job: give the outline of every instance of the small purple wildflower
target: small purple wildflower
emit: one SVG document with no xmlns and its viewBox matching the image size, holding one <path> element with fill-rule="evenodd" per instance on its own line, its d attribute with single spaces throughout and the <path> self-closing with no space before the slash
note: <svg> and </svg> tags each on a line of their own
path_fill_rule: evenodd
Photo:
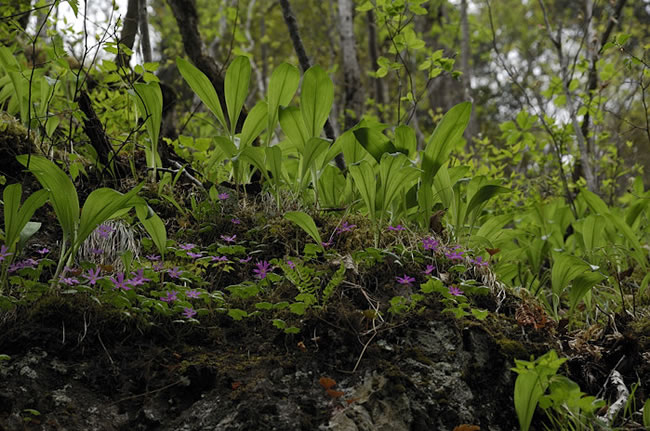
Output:
<svg viewBox="0 0 650 431">
<path fill-rule="evenodd" d="M 118 272 L 115 277 L 111 277 L 110 279 L 113 283 L 115 289 L 122 289 L 126 291 L 131 290 L 131 287 L 126 284 L 131 282 L 129 281 L 131 280 L 126 280 L 124 279 L 124 275 L 122 272 Z"/>
<path fill-rule="evenodd" d="M 69 286 L 73 286 L 74 285 L 79 284 L 79 280 L 77 278 L 73 277 L 61 277 L 59 281 L 61 282 L 59 283 L 65 284 Z"/>
<path fill-rule="evenodd" d="M 459 260 L 463 259 L 464 255 L 463 257 L 464 251 L 460 249 L 462 248 L 459 246 L 455 246 L 453 249 L 448 252 L 445 253 L 445 256 L 450 260 Z"/>
<path fill-rule="evenodd" d="M 185 307 L 184 310 L 183 314 L 186 318 L 190 319 L 191 318 L 195 315 L 197 314 L 197 312 L 191 308 Z"/>
<path fill-rule="evenodd" d="M 399 224 L 395 226 L 389 225 L 391 226 L 388 226 L 387 230 L 392 231 L 402 231 L 406 230 L 406 228 L 400 224 Z"/>
<path fill-rule="evenodd" d="M 192 249 L 196 247 L 196 245 L 192 243 L 186 243 L 188 244 L 183 244 L 179 245 L 179 248 L 186 251 L 191 251 Z"/>
<path fill-rule="evenodd" d="M 337 233 L 340 234 L 344 233 L 345 232 L 349 232 L 356 228 L 356 225 L 352 224 L 347 223 L 349 222 L 343 221 L 345 222 L 342 222 L 341 226 L 337 228 Z"/>
<path fill-rule="evenodd" d="M 7 246 L 3 244 L 4 245 L 0 246 L 0 262 L 4 261 L 6 257 L 7 257 L 13 254 L 14 253 L 9 253 L 8 250 Z"/>
<path fill-rule="evenodd" d="M 453 286 L 449 286 L 449 293 L 454 296 L 458 296 L 463 295 L 463 291 L 459 288 L 455 286 L 451 285 Z"/>
<path fill-rule="evenodd" d="M 439 242 L 433 238 L 431 237 L 426 237 L 422 239 L 423 250 L 424 248 L 425 252 L 427 250 L 431 250 L 436 251 L 438 246 L 439 246 Z"/>
<path fill-rule="evenodd" d="M 188 298 L 199 298 L 200 296 L 200 292 L 196 290 L 193 289 L 193 290 L 186 291 L 185 293 Z"/>
<path fill-rule="evenodd" d="M 38 261 L 35 260 L 31 258 L 18 262 L 9 266 L 8 271 L 11 273 L 18 271 L 22 269 L 27 268 L 33 269 L 34 267 L 38 265 Z M 66 272 L 65 270 L 64 273 Z"/>
<path fill-rule="evenodd" d="M 146 258 L 150 261 L 154 262 L 160 260 L 160 256 L 158 255 L 147 255 Z"/>
<path fill-rule="evenodd" d="M 104 250 L 100 248 L 94 248 L 90 250 L 92 254 L 99 255 L 104 253 Z"/>
<path fill-rule="evenodd" d="M 211 262 L 226 262 L 229 260 L 227 256 L 210 256 L 211 258 Z"/>
<path fill-rule="evenodd" d="M 427 266 L 426 264 L 426 268 L 422 273 L 426 275 L 431 275 L 432 273 L 432 272 L 437 268 L 433 265 L 428 264 Z"/>
<path fill-rule="evenodd" d="M 176 279 L 180 277 L 182 274 L 184 272 L 177 267 L 175 267 L 173 268 L 168 270 L 168 275 L 172 278 Z"/>
<path fill-rule="evenodd" d="M 397 282 L 400 284 L 404 285 L 411 286 L 414 281 L 415 283 L 415 278 L 409 276 L 405 274 L 404 275 L 403 277 L 396 277 Z"/>
<path fill-rule="evenodd" d="M 247 258 L 240 258 L 239 261 L 241 263 L 247 263 L 251 261 L 252 260 L 252 256 L 248 256 Z"/>
<path fill-rule="evenodd" d="M 253 270 L 257 278 L 262 279 L 266 277 L 267 273 L 271 271 L 270 263 L 267 261 L 264 261 L 256 263 L 257 268 Z"/>
<path fill-rule="evenodd" d="M 482 256 L 478 256 L 478 257 L 470 261 L 476 266 L 479 267 L 483 267 L 488 266 L 489 262 L 483 260 Z"/>
<path fill-rule="evenodd" d="M 241 220 L 240 220 L 236 218 L 232 218 L 231 221 L 233 224 L 237 225 L 241 224 Z"/>
<path fill-rule="evenodd" d="M 218 194 L 218 199 L 222 201 L 223 201 L 229 198 L 230 196 L 229 194 L 224 192 L 225 193 L 222 193 Z"/>
<path fill-rule="evenodd" d="M 104 224 L 100 225 L 96 228 L 96 230 L 97 234 L 103 238 L 106 239 L 110 236 L 109 235 L 115 231 L 115 229 L 111 226 Z"/>
<path fill-rule="evenodd" d="M 89 281 L 87 282 L 91 285 L 95 285 L 96 283 L 99 279 L 100 268 L 96 268 L 94 273 L 92 269 L 89 269 L 87 273 L 82 275 Z"/>
<path fill-rule="evenodd" d="M 36 252 L 42 256 L 47 254 L 51 251 L 47 248 L 45 247 L 41 249 L 36 251 Z"/>
<path fill-rule="evenodd" d="M 195 259 L 202 257 L 202 253 L 195 253 L 191 251 L 189 251 L 186 253 L 190 258 Z"/>
<path fill-rule="evenodd" d="M 167 296 L 165 297 L 160 297 L 160 300 L 170 303 L 176 301 L 178 292 L 176 291 L 168 291 L 166 292 Z"/>
<path fill-rule="evenodd" d="M 228 243 L 234 243 L 237 236 L 236 234 L 231 236 L 221 235 L 220 237 L 222 240 Z"/>
<path fill-rule="evenodd" d="M 163 270 L 164 268 L 164 264 L 161 262 L 157 262 L 152 265 L 152 269 L 157 272 L 159 272 Z"/>
<path fill-rule="evenodd" d="M 286 262 L 289 267 L 293 270 L 295 269 L 295 263 L 293 261 L 289 260 Z"/>
<path fill-rule="evenodd" d="M 142 285 L 151 280 L 149 279 L 144 277 L 144 268 L 140 268 L 137 272 L 133 272 L 130 274 L 134 277 L 129 280 L 129 281 L 131 285 L 135 287 L 135 286 Z"/>
<path fill-rule="evenodd" d="M 326 249 L 330 247 L 333 243 L 332 240 L 330 240 L 326 242 L 321 242 L 322 247 Z"/>
</svg>

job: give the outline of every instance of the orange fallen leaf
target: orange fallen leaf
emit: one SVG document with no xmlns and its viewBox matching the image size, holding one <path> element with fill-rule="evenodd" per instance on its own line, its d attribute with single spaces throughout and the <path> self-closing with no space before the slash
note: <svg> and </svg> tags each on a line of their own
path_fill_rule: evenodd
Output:
<svg viewBox="0 0 650 431">
<path fill-rule="evenodd" d="M 308 351 L 307 350 L 306 346 L 303 341 L 299 341 L 297 344 L 297 347 L 301 349 L 304 352 Z"/>
<path fill-rule="evenodd" d="M 239 381 L 234 381 L 236 382 L 232 382 L 231 386 L 233 390 L 234 390 L 238 389 L 241 385 L 242 383 Z"/>
<path fill-rule="evenodd" d="M 321 377 L 319 380 L 320 385 L 327 390 L 331 389 L 332 387 L 336 385 L 336 381 L 328 377 Z"/>
<path fill-rule="evenodd" d="M 475 425 L 463 424 L 457 426 L 452 430 L 455 431 L 480 431 L 480 427 Z"/>
<path fill-rule="evenodd" d="M 344 395 L 344 392 L 331 389 L 327 389 L 326 392 L 333 398 L 338 398 Z"/>
</svg>

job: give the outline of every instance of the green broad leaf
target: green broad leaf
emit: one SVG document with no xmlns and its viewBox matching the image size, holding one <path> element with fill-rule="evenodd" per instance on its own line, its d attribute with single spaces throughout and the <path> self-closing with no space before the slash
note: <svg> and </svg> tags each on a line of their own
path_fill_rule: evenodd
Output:
<svg viewBox="0 0 650 431">
<path fill-rule="evenodd" d="M 395 147 L 385 135 L 375 128 L 361 127 L 360 128 L 354 129 L 353 132 L 357 140 L 366 151 L 373 156 L 376 161 L 379 162 L 385 153 L 394 153 L 398 151 Z"/>
<path fill-rule="evenodd" d="M 78 0 L 67 0 L 67 2 L 70 6 L 73 11 L 75 18 L 78 17 L 79 7 Z"/>
<path fill-rule="evenodd" d="M 27 242 L 40 228 L 42 224 L 39 222 L 34 222 L 28 221 L 25 225 L 21 231 L 19 236 L 18 247 L 19 249 L 23 249 Z"/>
<path fill-rule="evenodd" d="M 289 309 L 292 313 L 299 315 L 303 315 L 306 311 L 307 306 L 305 303 L 301 302 L 298 302 L 290 304 Z"/>
<path fill-rule="evenodd" d="M 472 308 L 471 311 L 470 309 L 472 315 L 477 319 L 479 320 L 483 320 L 487 318 L 488 314 L 488 310 L 484 310 Z"/>
<path fill-rule="evenodd" d="M 446 293 L 448 290 L 443 284 L 441 280 L 435 278 L 431 278 L 426 282 L 420 285 L 420 289 L 423 293 L 428 294 L 436 292 L 441 293 Z"/>
<path fill-rule="evenodd" d="M 586 252 L 593 252 L 597 249 L 605 245 L 605 239 L 603 236 L 603 226 L 605 226 L 606 220 L 604 216 L 593 214 L 585 218 L 581 227 L 581 232 Z"/>
<path fill-rule="evenodd" d="M 481 187 L 478 190 L 472 197 L 467 207 L 466 213 L 466 217 L 476 210 L 480 209 L 480 207 L 492 198 L 498 194 L 503 193 L 508 193 L 512 191 L 507 188 L 501 186 L 488 184 Z"/>
<path fill-rule="evenodd" d="M 355 164 L 362 160 L 366 160 L 370 161 L 375 165 L 377 164 L 376 160 L 369 153 L 357 140 L 353 130 L 349 130 L 338 136 L 340 137 L 336 140 L 341 142 L 341 147 L 347 164 L 350 165 Z"/>
<path fill-rule="evenodd" d="M 271 172 L 272 176 L 271 181 L 274 183 L 276 187 L 280 187 L 284 178 L 285 180 L 286 174 L 283 168 L 283 158 L 282 151 L 280 147 L 276 145 L 271 147 L 265 147 L 266 162 L 266 166 Z"/>
<path fill-rule="evenodd" d="M 638 237 L 642 234 L 636 234 L 628 224 L 619 216 L 610 212 L 609 214 L 605 214 L 605 217 L 617 230 L 628 242 L 632 249 L 631 253 L 633 257 L 642 269 L 647 269 L 647 255 L 640 243 Z"/>
<path fill-rule="evenodd" d="M 216 147 L 222 151 L 226 158 L 232 158 L 237 153 L 238 149 L 233 142 L 229 139 L 222 136 L 217 136 L 213 138 Z"/>
<path fill-rule="evenodd" d="M 349 166 L 349 172 L 353 179 L 357 189 L 359 191 L 368 211 L 368 215 L 374 225 L 376 221 L 376 195 L 377 191 L 376 182 L 374 171 L 369 162 L 363 160 L 355 164 Z"/>
<path fill-rule="evenodd" d="M 399 125 L 395 130 L 395 138 L 394 145 L 397 151 L 403 152 L 408 158 L 412 160 L 417 157 L 417 142 L 415 130 L 411 127 L 406 125 Z"/>
<path fill-rule="evenodd" d="M 273 308 L 273 304 L 269 302 L 259 302 L 255 304 L 255 308 L 259 310 L 270 310 Z"/>
<path fill-rule="evenodd" d="M 607 278 L 607 277 L 598 272 L 586 272 L 579 275 L 575 278 L 569 291 L 569 298 L 570 314 L 572 317 L 575 308 L 587 293 L 591 290 L 593 286 Z"/>
<path fill-rule="evenodd" d="M 94 190 L 88 197 L 85 202 L 81 213 L 81 217 L 77 234 L 73 248 L 78 248 L 88 236 L 101 224 L 113 217 L 118 211 L 133 207 L 137 203 L 142 200 L 136 196 L 140 189 L 143 187 L 144 183 L 141 183 L 126 194 L 121 193 L 109 188 L 102 188 Z"/>
<path fill-rule="evenodd" d="M 7 361 L 11 359 L 12 358 L 8 355 L 4 354 L 0 354 L 0 361 Z"/>
<path fill-rule="evenodd" d="M 189 62 L 181 58 L 177 58 L 176 62 L 180 73 L 188 84 L 201 100 L 214 114 L 220 123 L 224 130 L 229 130 L 217 93 L 212 84 L 205 74 Z"/>
<path fill-rule="evenodd" d="M 536 408 L 540 398 L 543 395 L 544 391 L 539 382 L 539 375 L 533 371 L 524 371 L 518 375 L 515 383 L 514 398 L 514 403 L 521 431 L 528 431 Z"/>
<path fill-rule="evenodd" d="M 243 149 L 240 153 L 239 159 L 247 162 L 251 164 L 268 180 L 268 172 L 266 168 L 265 153 L 265 148 L 261 147 L 254 147 L 250 146 Z"/>
<path fill-rule="evenodd" d="M 378 194 L 378 201 L 381 202 L 381 215 L 382 219 L 391 210 L 393 201 L 397 197 L 400 190 L 407 189 L 413 185 L 419 176 L 419 171 L 413 167 L 407 157 L 401 153 L 394 153 L 392 154 L 386 153 L 382 156 L 379 168 L 379 175 L 381 183 Z"/>
<path fill-rule="evenodd" d="M 591 270 L 590 265 L 582 260 L 574 256 L 563 254 L 555 253 L 553 257 L 553 265 L 551 273 L 551 283 L 553 293 L 559 296 L 574 279 L 587 271 Z"/>
<path fill-rule="evenodd" d="M 146 84 L 140 83 L 134 83 L 134 91 L 132 94 L 138 108 L 139 116 L 145 120 L 145 124 L 151 141 L 151 146 L 147 156 L 147 167 L 158 167 L 162 165 L 158 154 L 158 143 L 162 118 L 162 108 L 163 102 L 161 89 L 157 82 L 150 82 Z"/>
<path fill-rule="evenodd" d="M 586 202 L 592 211 L 596 214 L 604 215 L 610 213 L 610 211 L 606 203 L 597 195 L 589 190 L 584 189 L 580 191 L 580 196 L 584 198 Z"/>
<path fill-rule="evenodd" d="M 298 334 L 300 331 L 300 329 L 294 326 L 290 326 L 292 327 L 287 327 L 284 331 L 285 333 L 290 334 Z"/>
<path fill-rule="evenodd" d="M 163 221 L 161 219 L 148 205 L 136 205 L 136 213 L 140 221 L 156 246 L 163 260 L 166 252 L 167 237 L 166 228 Z"/>
<path fill-rule="evenodd" d="M 21 184 L 12 184 L 5 187 L 3 194 L 4 208 L 3 206 L 4 218 L 4 232 L 5 236 L 4 241 L 9 250 L 12 250 L 14 245 L 19 239 L 21 233 L 37 209 L 41 207 L 49 199 L 49 194 L 47 190 L 42 189 L 33 193 L 27 198 L 22 206 L 20 205 L 22 196 L 22 188 Z"/>
<path fill-rule="evenodd" d="M 326 208 L 331 208 L 338 207 L 344 197 L 341 191 L 345 189 L 346 183 L 346 179 L 339 169 L 330 165 L 324 167 L 318 181 L 318 192 L 321 205 Z"/>
<path fill-rule="evenodd" d="M 242 109 L 247 97 L 250 83 L 251 67 L 249 57 L 242 56 L 238 56 L 231 63 L 226 72 L 224 89 L 226 104 L 228 112 L 231 135 L 234 135 L 237 123 Z"/>
<path fill-rule="evenodd" d="M 44 157 L 33 155 L 30 157 L 26 155 L 19 155 L 16 160 L 28 169 L 35 176 L 44 189 L 48 190 L 50 197 L 50 201 L 54 209 L 62 229 L 64 237 L 67 241 L 72 241 L 79 221 L 80 213 L 78 197 L 74 185 L 69 177 L 55 164 Z M 29 167 L 27 165 L 29 159 Z"/>
<path fill-rule="evenodd" d="M 647 399 L 644 404 L 643 411 L 643 424 L 646 429 L 650 429 L 650 399 Z"/>
<path fill-rule="evenodd" d="M 271 75 L 267 92 L 268 110 L 269 114 L 267 118 L 267 146 L 278 120 L 278 110 L 280 106 L 288 106 L 292 99 L 299 85 L 300 79 L 300 73 L 296 67 L 287 63 L 283 63 L 275 69 Z"/>
<path fill-rule="evenodd" d="M 285 321 L 280 319 L 273 319 L 272 322 L 273 326 L 274 326 L 279 329 L 284 330 L 286 327 L 287 326 Z"/>
<path fill-rule="evenodd" d="M 312 137 L 306 142 L 302 157 L 300 177 L 300 187 L 303 188 L 310 182 L 305 182 L 306 178 L 309 178 L 307 174 L 314 170 L 320 169 L 322 167 L 316 165 L 320 156 L 326 152 L 329 147 L 329 142 L 317 137 Z"/>
<path fill-rule="evenodd" d="M 324 125 L 328 118 L 334 99 L 334 87 L 332 82 L 327 73 L 320 66 L 316 65 L 308 69 L 304 74 L 300 98 L 300 111 L 309 137 L 319 137 Z"/>
<path fill-rule="evenodd" d="M 249 112 L 243 125 L 240 137 L 240 148 L 245 148 L 248 146 L 260 135 L 267 125 L 267 104 L 263 101 L 259 101 Z"/>
<path fill-rule="evenodd" d="M 283 131 L 291 143 L 297 148 L 301 154 L 304 150 L 305 144 L 310 137 L 308 129 L 306 127 L 299 109 L 295 107 L 289 107 L 287 108 L 280 108 L 279 119 L 280 124 Z"/>
<path fill-rule="evenodd" d="M 312 217 L 305 213 L 300 211 L 294 211 L 285 213 L 284 218 L 295 223 L 307 233 L 318 245 L 322 250 L 322 240 L 318 230 Z"/>
<path fill-rule="evenodd" d="M 229 309 L 227 314 L 232 318 L 237 321 L 241 321 L 244 318 L 249 316 L 249 314 L 244 310 L 233 308 L 234 309 Z"/>
</svg>

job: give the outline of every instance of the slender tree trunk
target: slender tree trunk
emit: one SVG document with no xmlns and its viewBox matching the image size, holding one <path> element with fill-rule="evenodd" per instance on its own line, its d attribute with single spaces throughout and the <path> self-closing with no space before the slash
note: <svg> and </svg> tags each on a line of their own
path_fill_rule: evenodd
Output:
<svg viewBox="0 0 650 431">
<path fill-rule="evenodd" d="M 150 40 L 147 6 L 147 0 L 139 0 L 139 23 L 141 43 L 142 53 L 144 62 L 152 62 L 152 50 Z"/>
<path fill-rule="evenodd" d="M 303 72 L 307 71 L 311 65 L 310 59 L 307 55 L 299 33 L 296 19 L 288 0 L 279 0 L 283 13 L 283 17 L 288 29 L 290 37 Z M 324 129 L 326 136 L 334 142 L 336 136 L 330 120 L 328 119 L 325 124 Z M 342 154 L 338 154 L 335 160 L 338 168 L 342 170 L 346 169 L 344 160 Z"/>
<path fill-rule="evenodd" d="M 362 117 L 365 98 L 362 85 L 360 68 L 357 56 L 356 47 L 356 40 L 354 32 L 354 18 L 353 14 L 354 6 L 352 0 L 338 0 L 338 8 L 339 26 L 341 45 L 341 53 L 343 65 L 344 87 L 344 102 L 343 106 L 344 112 L 344 128 L 348 129 L 355 125 L 357 121 Z"/>
<path fill-rule="evenodd" d="M 468 19 L 468 7 L 467 0 L 461 0 L 460 6 L 462 39 L 461 40 L 461 61 L 463 92 L 464 100 L 473 102 L 471 83 L 472 71 L 470 65 L 471 50 L 469 24 Z M 473 110 L 468 126 L 464 133 L 465 137 L 470 148 L 474 148 L 472 139 L 478 132 L 477 124 L 475 114 L 475 110 Z"/>
<path fill-rule="evenodd" d="M 366 13 L 366 17 L 368 33 L 368 47 L 369 57 L 371 61 L 371 67 L 373 71 L 377 70 L 379 68 L 378 61 L 379 56 L 377 44 L 377 36 L 375 18 L 372 10 L 368 10 Z M 383 87 L 381 79 L 377 78 L 373 78 L 374 98 L 378 117 L 380 121 L 384 121 L 382 109 L 385 102 Z"/>
<path fill-rule="evenodd" d="M 133 50 L 136 35 L 138 31 L 139 17 L 139 6 L 140 0 L 128 0 L 127 12 L 124 18 L 122 31 L 120 37 L 120 43 Z M 115 61 L 118 67 L 123 67 L 128 65 L 130 60 L 130 55 L 120 51 L 117 55 Z"/>
</svg>

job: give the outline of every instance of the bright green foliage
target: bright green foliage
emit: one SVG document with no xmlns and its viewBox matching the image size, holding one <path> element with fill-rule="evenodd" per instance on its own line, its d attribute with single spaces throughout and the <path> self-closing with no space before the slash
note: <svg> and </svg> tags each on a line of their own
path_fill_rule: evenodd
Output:
<svg viewBox="0 0 650 431">
<path fill-rule="evenodd" d="M 139 115 L 144 121 L 147 129 L 150 141 L 150 145 L 145 147 L 147 165 L 152 171 L 152 178 L 156 180 L 156 169 L 162 166 L 158 152 L 158 142 L 162 118 L 162 108 L 163 102 L 161 89 L 157 82 L 151 82 L 147 83 L 135 83 L 134 88 L 131 94 L 136 103 Z"/>
<path fill-rule="evenodd" d="M 312 217 L 307 214 L 303 212 L 297 211 L 291 212 L 286 212 L 284 216 L 286 219 L 291 221 L 297 224 L 301 228 L 322 248 L 322 240 L 314 221 Z"/>
<path fill-rule="evenodd" d="M 187 61 L 181 58 L 177 58 L 176 63 L 179 71 L 187 83 L 216 117 L 220 123 L 224 130 L 229 130 L 217 93 L 212 84 L 206 75 L 193 65 Z"/>
<path fill-rule="evenodd" d="M 226 104 L 228 111 L 230 129 L 230 135 L 234 136 L 237 123 L 239 117 L 243 106 L 248 94 L 248 90 L 250 81 L 251 69 L 249 58 L 241 56 L 235 58 L 227 70 L 224 87 Z"/>
</svg>

